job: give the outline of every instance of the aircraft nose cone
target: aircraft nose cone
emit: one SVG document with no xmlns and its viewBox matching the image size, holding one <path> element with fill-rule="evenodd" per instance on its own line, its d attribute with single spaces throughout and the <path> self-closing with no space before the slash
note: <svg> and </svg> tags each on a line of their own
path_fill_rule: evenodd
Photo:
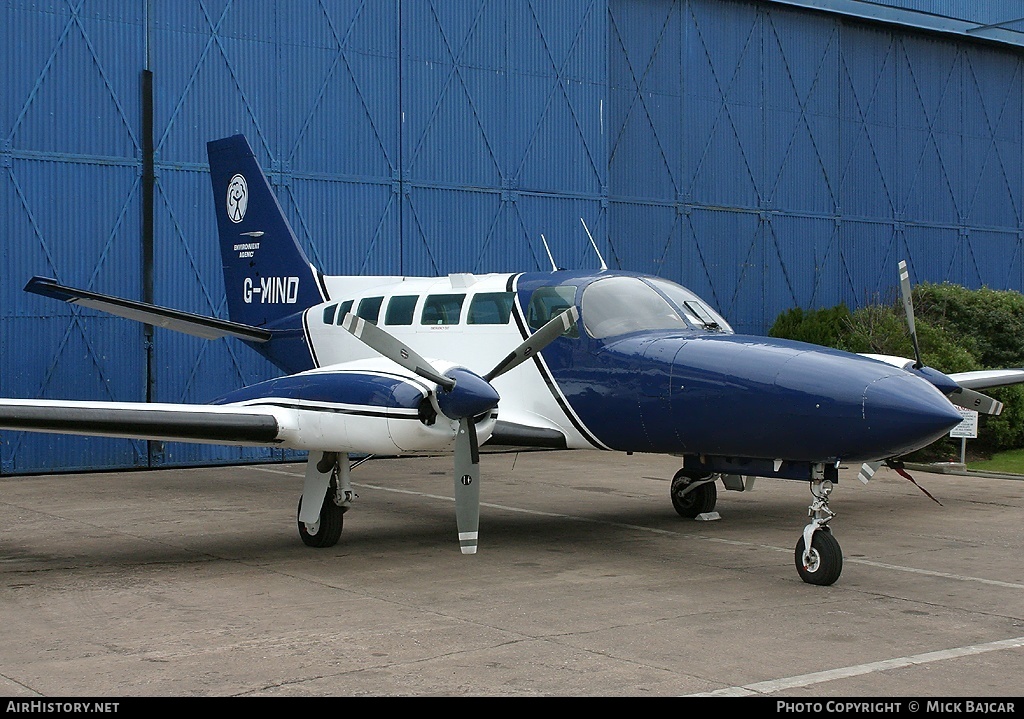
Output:
<svg viewBox="0 0 1024 719">
<path fill-rule="evenodd" d="M 962 416 L 948 400 L 927 381 L 909 374 L 894 374 L 879 379 L 866 386 L 863 398 L 863 418 L 872 434 L 888 437 L 892 446 L 889 456 L 894 456 L 918 449 L 938 439 L 962 421 Z"/>
</svg>

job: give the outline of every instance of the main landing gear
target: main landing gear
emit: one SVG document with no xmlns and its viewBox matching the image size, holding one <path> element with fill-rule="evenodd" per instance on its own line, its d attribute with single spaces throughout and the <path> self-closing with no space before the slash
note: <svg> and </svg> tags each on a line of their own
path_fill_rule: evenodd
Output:
<svg viewBox="0 0 1024 719">
<path fill-rule="evenodd" d="M 671 485 L 671 498 L 673 506 L 680 516 L 691 519 L 695 518 L 700 514 L 713 511 L 717 500 L 717 492 L 715 482 L 719 475 L 714 474 L 702 474 L 680 469 L 673 478 Z"/>
<path fill-rule="evenodd" d="M 310 452 L 303 494 L 299 501 L 297 513 L 297 524 L 300 537 L 306 546 L 324 548 L 333 546 L 339 541 L 343 528 L 343 517 L 355 496 L 349 481 L 350 466 L 347 453 L 329 453 Z M 312 510 L 303 513 L 303 498 L 309 498 L 315 502 L 321 497 L 319 513 Z"/>
<path fill-rule="evenodd" d="M 809 483 L 813 499 L 808 511 L 809 520 L 795 548 L 795 565 L 802 580 L 812 585 L 827 586 L 836 582 L 841 574 L 843 563 L 842 551 L 828 524 L 835 516 L 828 506 L 828 499 L 833 489 L 833 481 L 822 478 L 820 470 Z M 671 484 L 671 500 L 674 508 L 680 516 L 691 519 L 713 511 L 717 501 L 716 480 L 722 477 L 727 489 L 749 489 L 741 477 L 681 469 L 673 477 Z"/>
</svg>

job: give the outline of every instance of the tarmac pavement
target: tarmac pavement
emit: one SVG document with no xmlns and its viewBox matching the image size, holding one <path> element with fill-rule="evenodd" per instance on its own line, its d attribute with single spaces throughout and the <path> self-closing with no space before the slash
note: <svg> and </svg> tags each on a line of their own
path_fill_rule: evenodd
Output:
<svg viewBox="0 0 1024 719">
<path fill-rule="evenodd" d="M 804 584 L 794 568 L 794 551 L 812 499 L 805 482 L 758 479 L 752 492 L 719 492 L 719 521 L 682 520 L 667 496 L 677 458 L 593 452 L 485 453 L 479 554 L 460 555 L 455 527 L 450 458 L 373 459 L 352 472 L 358 497 L 338 546 L 308 549 L 299 539 L 294 521 L 304 466 L 292 464 L 0 478 L 0 697 L 287 696 L 560 696 L 965 697 L 969 699 L 1020 697 L 1024 686 L 1024 480 L 911 472 L 941 505 L 885 467 L 866 488 L 855 479 L 857 468 L 844 469 L 831 501 L 834 533 L 845 553 L 843 576 L 830 588 Z"/>
</svg>

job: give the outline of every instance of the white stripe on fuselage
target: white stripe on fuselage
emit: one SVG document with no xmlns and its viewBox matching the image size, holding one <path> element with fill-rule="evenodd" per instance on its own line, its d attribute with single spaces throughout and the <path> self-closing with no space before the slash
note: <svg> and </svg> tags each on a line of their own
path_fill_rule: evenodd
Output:
<svg viewBox="0 0 1024 719">
<path fill-rule="evenodd" d="M 324 366 L 377 357 L 373 351 L 337 324 L 338 317 L 334 316 L 334 324 L 326 324 L 323 319 L 324 308 L 351 300 L 354 313 L 361 299 L 382 297 L 378 325 L 430 361 L 438 360 L 464 366 L 479 374 L 485 374 L 524 340 L 513 317 L 507 324 L 466 324 L 467 314 L 473 297 L 480 293 L 507 292 L 511 274 L 461 275 L 437 278 L 367 277 L 324 277 L 332 301 L 308 309 L 307 323 L 310 345 L 319 364 Z M 526 362 L 493 381 L 500 396 L 499 419 L 511 423 L 556 430 L 564 433 L 569 448 L 593 448 L 594 444 L 576 429 L 561 405 L 572 411 L 552 379 L 551 390 L 541 373 L 546 370 L 541 357 L 542 370 L 533 362 Z M 437 294 L 466 294 L 458 324 L 423 325 L 420 320 L 425 298 Z M 391 297 L 411 295 L 418 297 L 412 325 L 388 325 L 384 320 Z M 514 312 L 523 313 L 516 298 Z M 561 404 L 552 392 L 561 396 Z"/>
</svg>

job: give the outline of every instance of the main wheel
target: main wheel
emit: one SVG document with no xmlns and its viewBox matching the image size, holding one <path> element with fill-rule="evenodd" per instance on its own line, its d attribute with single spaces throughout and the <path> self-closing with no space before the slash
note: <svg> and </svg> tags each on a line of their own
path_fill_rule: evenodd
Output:
<svg viewBox="0 0 1024 719">
<path fill-rule="evenodd" d="M 802 535 L 795 548 L 795 562 L 798 573 L 803 580 L 808 583 L 821 586 L 828 586 L 834 583 L 840 576 L 843 565 L 843 556 L 839 543 L 827 528 L 814 531 L 808 564 L 804 564 L 804 553 L 805 543 Z"/>
<path fill-rule="evenodd" d="M 334 501 L 335 490 L 332 485 L 325 497 L 317 523 L 308 524 L 297 519 L 299 534 L 304 544 L 311 547 L 324 548 L 333 546 L 339 541 L 343 528 L 343 517 L 346 508 L 338 506 Z M 301 515 L 302 501 L 300 497 L 297 513 L 297 517 Z"/>
<path fill-rule="evenodd" d="M 671 498 L 673 506 L 679 515 L 685 518 L 695 518 L 700 514 L 713 511 L 717 500 L 716 482 L 710 482 L 700 485 L 688 492 L 684 490 L 695 481 L 710 478 L 711 475 L 695 476 L 680 469 L 674 477 L 671 484 Z"/>
</svg>

